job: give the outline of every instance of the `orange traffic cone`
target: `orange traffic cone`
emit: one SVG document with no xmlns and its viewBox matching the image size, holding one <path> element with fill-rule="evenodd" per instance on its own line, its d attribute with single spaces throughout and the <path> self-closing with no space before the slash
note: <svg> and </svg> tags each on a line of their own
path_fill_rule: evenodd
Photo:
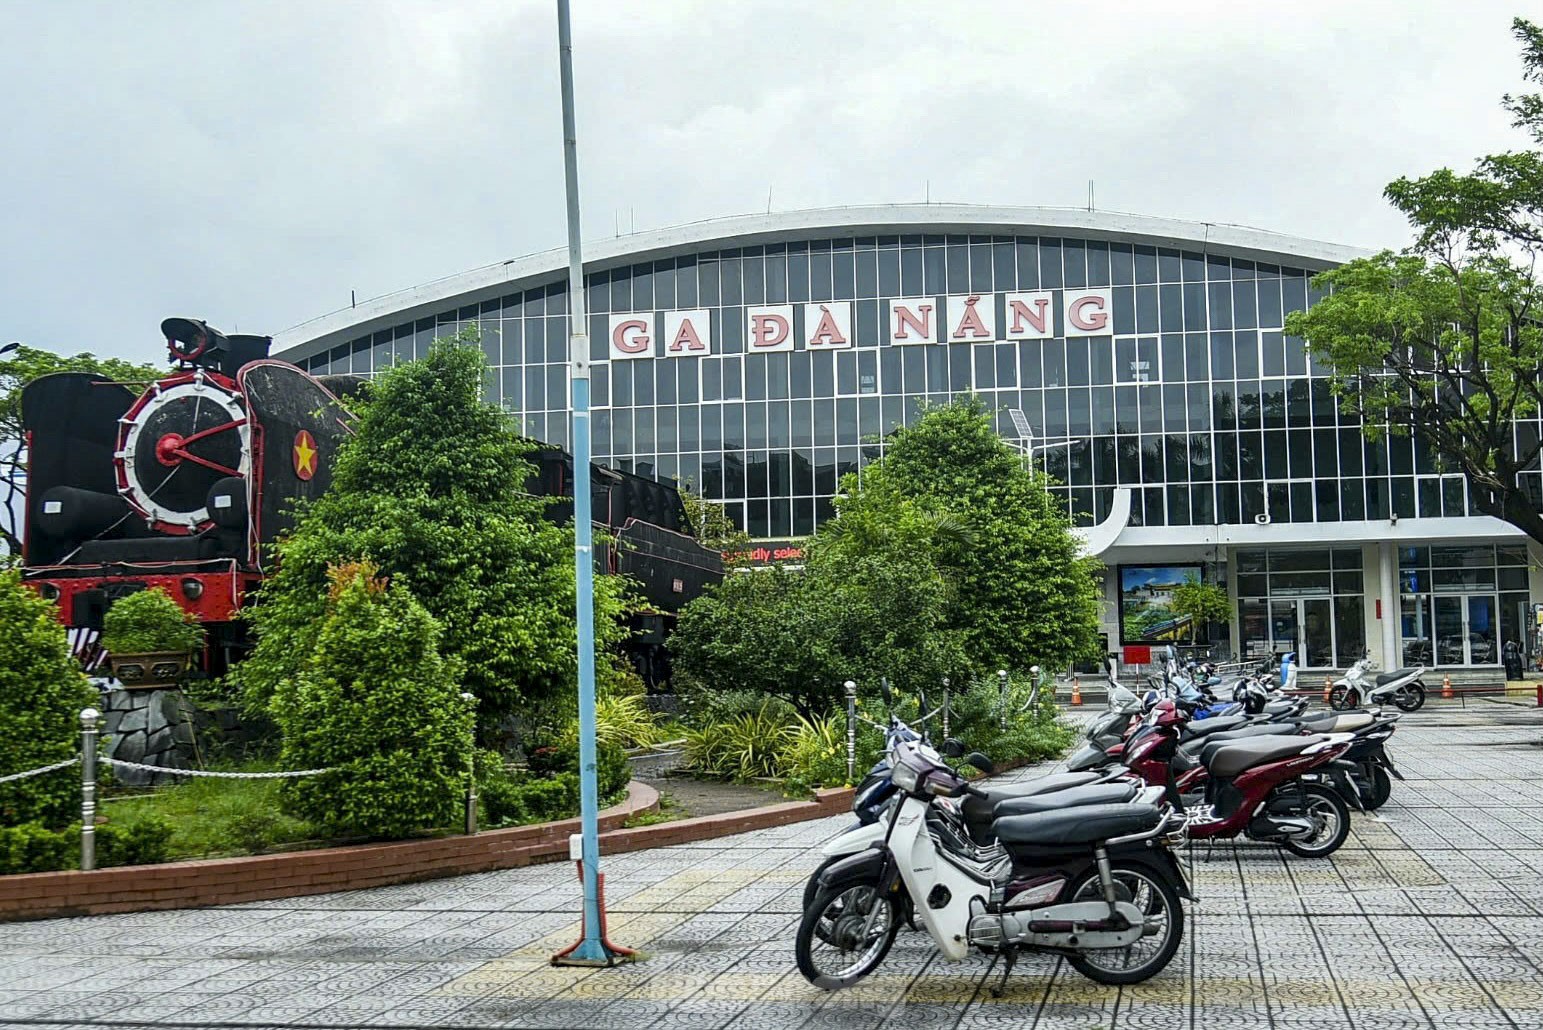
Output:
<svg viewBox="0 0 1543 1030">
<path fill-rule="evenodd" d="M 1444 676 L 1443 680 L 1442 695 L 1443 699 L 1451 699 L 1453 696 L 1453 690 L 1449 674 Z"/>
<path fill-rule="evenodd" d="M 1323 702 L 1327 705 L 1331 703 L 1332 683 L 1332 678 L 1326 675 L 1323 697 Z"/>
<path fill-rule="evenodd" d="M 1074 675 L 1072 689 L 1072 698 L 1071 703 L 1075 706 L 1083 705 L 1080 687 L 1080 678 Z"/>
</svg>

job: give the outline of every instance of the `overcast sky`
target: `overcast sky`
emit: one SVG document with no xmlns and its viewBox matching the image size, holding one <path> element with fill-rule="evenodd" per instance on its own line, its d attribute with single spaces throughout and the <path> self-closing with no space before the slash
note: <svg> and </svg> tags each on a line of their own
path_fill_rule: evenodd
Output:
<svg viewBox="0 0 1543 1030">
<path fill-rule="evenodd" d="M 1402 246 L 1408 232 L 1379 195 L 1386 181 L 1523 145 L 1497 101 L 1523 87 L 1509 22 L 1525 5 L 1483 2 L 955 2 L 573 0 L 585 238 L 754 211 L 795 208 L 923 200 L 975 203 L 1083 206 L 1091 177 L 1100 209 L 1241 224 L 1356 246 Z M 555 6 L 550 0 L 107 2 L 0 0 L 6 137 L 0 169 L 0 340 L 158 360 L 162 316 L 195 315 L 229 331 L 273 333 L 341 306 L 473 267 L 564 244 Z"/>
</svg>

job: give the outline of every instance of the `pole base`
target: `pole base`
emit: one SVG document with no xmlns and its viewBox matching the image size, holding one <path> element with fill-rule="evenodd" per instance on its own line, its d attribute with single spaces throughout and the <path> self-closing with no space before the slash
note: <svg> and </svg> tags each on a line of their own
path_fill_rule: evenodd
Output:
<svg viewBox="0 0 1543 1030">
<path fill-rule="evenodd" d="M 604 874 L 597 874 L 599 921 L 598 933 L 591 935 L 588 925 L 581 925 L 581 937 L 574 944 L 553 955 L 550 960 L 551 966 L 605 968 L 637 961 L 642 957 L 637 951 L 613 944 L 607 937 L 604 897 Z M 580 860 L 576 865 L 581 883 L 583 879 L 583 864 Z"/>
</svg>

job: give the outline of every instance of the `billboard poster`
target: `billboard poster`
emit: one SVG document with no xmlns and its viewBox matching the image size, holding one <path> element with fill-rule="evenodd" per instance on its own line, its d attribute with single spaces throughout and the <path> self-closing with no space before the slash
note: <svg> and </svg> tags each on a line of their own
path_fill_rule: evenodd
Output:
<svg viewBox="0 0 1543 1030">
<path fill-rule="evenodd" d="M 1120 628 L 1122 644 L 1184 643 L 1191 639 L 1191 621 L 1174 613 L 1170 608 L 1173 590 L 1189 579 L 1202 580 L 1202 565 L 1196 563 L 1167 565 L 1122 565 L 1118 567 Z M 1203 625 L 1199 633 L 1199 640 L 1205 643 L 1206 633 Z"/>
</svg>

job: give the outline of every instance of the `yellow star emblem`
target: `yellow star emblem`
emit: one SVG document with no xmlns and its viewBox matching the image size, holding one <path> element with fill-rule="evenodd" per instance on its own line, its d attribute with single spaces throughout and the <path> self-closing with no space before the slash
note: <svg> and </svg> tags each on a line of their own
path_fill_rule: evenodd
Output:
<svg viewBox="0 0 1543 1030">
<path fill-rule="evenodd" d="M 302 480 L 309 480 L 315 474 L 319 452 L 315 445 L 314 439 L 308 431 L 302 430 L 297 434 L 293 449 L 293 462 L 296 475 Z"/>
</svg>

